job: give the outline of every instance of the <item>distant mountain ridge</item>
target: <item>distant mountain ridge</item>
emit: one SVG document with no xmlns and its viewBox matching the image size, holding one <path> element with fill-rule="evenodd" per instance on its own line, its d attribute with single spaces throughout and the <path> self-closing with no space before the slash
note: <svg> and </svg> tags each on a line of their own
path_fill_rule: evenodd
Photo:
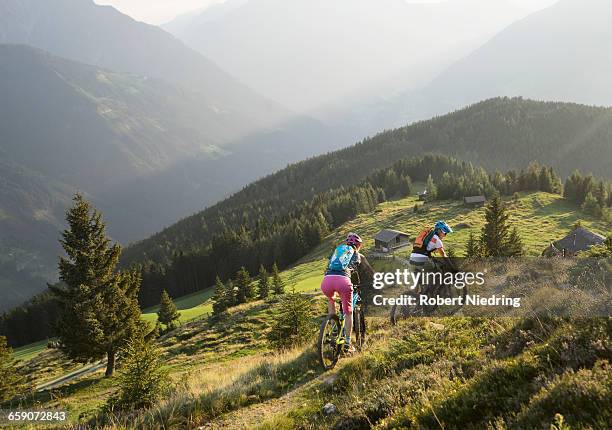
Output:
<svg viewBox="0 0 612 430">
<path fill-rule="evenodd" d="M 0 71 L 0 83 L 2 98 L 0 105 L 0 128 L 3 138 L 2 147 L 5 157 L 51 176 L 91 191 L 100 191 L 134 176 L 166 167 L 193 153 L 221 151 L 217 146 L 222 142 L 214 112 L 201 106 L 199 98 L 160 81 L 122 74 L 65 60 L 26 46 L 0 45 L 0 60 L 4 65 Z M 112 166 L 113 174 L 109 175 L 108 166 Z"/>
<path fill-rule="evenodd" d="M 358 119 L 375 125 L 387 120 L 387 127 L 398 127 L 415 120 L 420 120 L 445 113 L 490 97 L 507 96 L 519 96 L 539 100 L 551 100 L 605 106 L 612 106 L 612 88 L 609 84 L 609 78 L 612 74 L 612 52 L 609 48 L 612 43 L 612 2 L 605 0 L 560 0 L 559 2 L 510 25 L 481 47 L 451 66 L 420 91 L 408 91 L 385 104 L 381 103 L 369 113 L 376 112 L 372 117 Z"/>
<path fill-rule="evenodd" d="M 490 36 L 526 13 L 510 1 L 456 0 L 441 3 L 410 3 L 403 0 L 296 0 L 289 2 L 282 0 L 229 0 L 197 14 L 179 18 L 163 27 L 256 90 L 299 112 L 310 112 L 332 102 L 351 106 L 345 98 L 372 92 L 384 97 L 391 91 L 421 82 L 425 76 L 458 59 L 481 44 Z"/>
</svg>

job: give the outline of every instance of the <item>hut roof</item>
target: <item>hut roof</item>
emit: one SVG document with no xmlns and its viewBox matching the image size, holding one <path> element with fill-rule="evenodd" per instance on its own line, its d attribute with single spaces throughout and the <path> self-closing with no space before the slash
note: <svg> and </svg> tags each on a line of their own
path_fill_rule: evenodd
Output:
<svg viewBox="0 0 612 430">
<path fill-rule="evenodd" d="M 478 203 L 482 203 L 486 202 L 486 198 L 484 195 L 481 195 L 477 196 L 470 196 L 464 197 L 464 202 L 468 204 Z"/>
<path fill-rule="evenodd" d="M 565 249 L 571 252 L 583 251 L 594 245 L 598 245 L 603 243 L 605 239 L 603 236 L 580 227 L 578 227 L 571 232 L 564 238 L 553 243 L 555 247 L 560 250 Z"/>
<path fill-rule="evenodd" d="M 388 229 L 383 229 L 375 236 L 375 240 L 378 240 L 384 242 L 388 242 L 394 239 L 396 236 L 401 235 L 408 237 L 408 234 L 404 233 L 404 232 Z"/>
</svg>

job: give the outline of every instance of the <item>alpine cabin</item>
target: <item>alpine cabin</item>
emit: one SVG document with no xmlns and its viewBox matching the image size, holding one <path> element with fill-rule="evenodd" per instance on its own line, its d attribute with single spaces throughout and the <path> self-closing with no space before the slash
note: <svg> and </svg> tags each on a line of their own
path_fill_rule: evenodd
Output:
<svg viewBox="0 0 612 430">
<path fill-rule="evenodd" d="M 477 207 L 484 206 L 484 205 L 486 201 L 486 197 L 484 195 L 480 195 L 478 196 L 472 196 L 464 197 L 464 205 L 473 207 Z"/>
<path fill-rule="evenodd" d="M 409 235 L 400 231 L 393 230 L 389 229 L 382 229 L 375 237 L 375 250 L 382 252 L 388 252 L 411 244 Z"/>
</svg>

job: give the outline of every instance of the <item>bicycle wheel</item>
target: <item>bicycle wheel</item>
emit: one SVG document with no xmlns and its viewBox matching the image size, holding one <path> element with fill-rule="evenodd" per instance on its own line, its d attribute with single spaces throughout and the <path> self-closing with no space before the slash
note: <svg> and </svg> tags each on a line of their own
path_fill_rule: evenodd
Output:
<svg viewBox="0 0 612 430">
<path fill-rule="evenodd" d="M 467 295 L 467 286 L 460 289 L 452 285 L 443 287 L 440 292 L 441 297 L 456 299 L 462 297 L 463 304 L 465 304 L 465 300 Z M 462 307 L 462 305 L 454 305 L 456 306 L 445 307 L 445 315 L 452 315 L 458 312 Z"/>
<path fill-rule="evenodd" d="M 390 316 L 390 321 L 392 325 L 396 325 L 400 320 L 408 318 L 413 316 L 417 316 L 422 314 L 422 309 L 418 306 L 411 306 L 407 304 L 402 304 L 400 305 L 394 304 L 391 309 Z M 415 293 L 410 293 L 406 295 L 414 297 L 418 299 L 418 295 Z"/>
<path fill-rule="evenodd" d="M 339 335 L 340 323 L 339 319 L 337 315 L 329 315 L 322 321 L 317 344 L 318 349 L 319 361 L 325 370 L 330 370 L 335 366 L 339 358 L 341 345 L 337 344 L 337 340 Z"/>
<path fill-rule="evenodd" d="M 357 349 L 362 349 L 365 343 L 366 335 L 366 325 L 364 313 L 360 306 L 353 313 L 353 327 L 355 343 Z"/>
</svg>

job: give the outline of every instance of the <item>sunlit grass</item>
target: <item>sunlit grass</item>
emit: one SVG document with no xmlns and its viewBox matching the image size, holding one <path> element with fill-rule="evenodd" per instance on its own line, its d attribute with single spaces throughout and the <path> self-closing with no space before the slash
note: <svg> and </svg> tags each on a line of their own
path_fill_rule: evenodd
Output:
<svg viewBox="0 0 612 430">
<path fill-rule="evenodd" d="M 13 350 L 13 358 L 18 360 L 25 361 L 29 360 L 33 358 L 46 349 L 48 341 L 48 339 L 47 339 L 17 348 Z"/>
<path fill-rule="evenodd" d="M 200 317 L 204 315 L 212 313 L 212 303 L 211 298 L 214 292 L 213 288 L 208 288 L 173 300 L 178 309 L 181 314 L 179 320 L 182 323 L 190 321 Z M 155 306 L 143 310 L 142 319 L 154 325 L 157 320 L 157 312 L 160 306 Z"/>
</svg>

